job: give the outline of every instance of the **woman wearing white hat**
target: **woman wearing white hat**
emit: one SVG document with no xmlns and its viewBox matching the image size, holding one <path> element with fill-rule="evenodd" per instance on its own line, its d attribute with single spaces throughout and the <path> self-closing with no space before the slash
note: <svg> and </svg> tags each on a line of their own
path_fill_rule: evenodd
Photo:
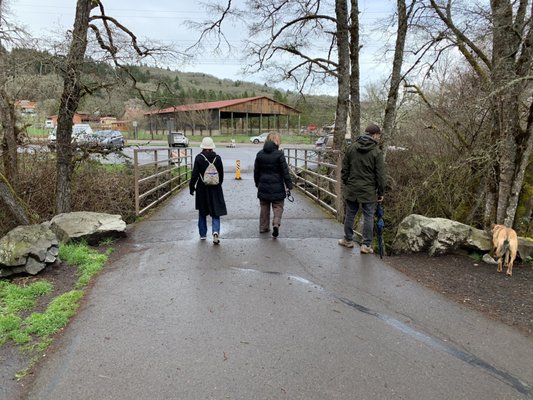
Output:
<svg viewBox="0 0 533 400">
<path fill-rule="evenodd" d="M 195 157 L 193 169 L 189 186 L 191 196 L 196 192 L 195 207 L 199 212 L 198 223 L 198 227 L 201 240 L 205 240 L 207 235 L 207 215 L 211 216 L 212 222 L 213 244 L 219 244 L 220 226 L 220 217 L 227 214 L 227 211 L 222 188 L 224 176 L 223 164 L 220 156 L 217 155 L 214 150 L 216 146 L 211 137 L 204 137 L 200 145 L 202 151 Z M 218 183 L 214 184 L 205 177 L 206 171 L 211 164 L 214 165 L 218 173 Z"/>
</svg>

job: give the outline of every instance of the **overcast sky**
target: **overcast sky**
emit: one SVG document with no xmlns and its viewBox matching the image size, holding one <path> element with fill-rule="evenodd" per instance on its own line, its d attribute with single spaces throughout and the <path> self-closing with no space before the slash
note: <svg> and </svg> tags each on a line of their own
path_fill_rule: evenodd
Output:
<svg viewBox="0 0 533 400">
<path fill-rule="evenodd" d="M 210 17 L 196 0 L 165 1 L 161 0 L 144 1 L 138 0 L 109 0 L 104 2 L 107 14 L 113 16 L 130 29 L 141 39 L 148 38 L 169 45 L 175 45 L 181 50 L 191 45 L 197 40 L 199 33 L 186 27 L 185 21 L 189 20 L 201 22 Z M 8 0 L 9 14 L 19 23 L 23 24 L 34 36 L 43 38 L 55 32 L 60 32 L 72 28 L 75 10 L 75 0 Z M 363 31 L 361 59 L 361 81 L 363 85 L 381 78 L 387 74 L 391 66 L 391 61 L 383 62 L 383 38 L 379 31 L 372 30 L 380 19 L 388 18 L 395 9 L 395 2 L 391 0 L 360 0 L 361 24 Z M 238 54 L 229 54 L 218 55 L 212 54 L 208 45 L 205 51 L 190 65 L 170 65 L 171 69 L 189 72 L 203 72 L 221 78 L 250 81 L 264 83 L 265 79 L 261 75 L 243 76 L 241 69 L 244 63 Z M 242 27 L 227 26 L 225 30 L 234 45 L 238 48 L 246 33 Z M 245 0 L 233 0 L 233 4 L 242 4 Z M 334 94 L 331 89 L 324 89 L 319 91 Z"/>
</svg>

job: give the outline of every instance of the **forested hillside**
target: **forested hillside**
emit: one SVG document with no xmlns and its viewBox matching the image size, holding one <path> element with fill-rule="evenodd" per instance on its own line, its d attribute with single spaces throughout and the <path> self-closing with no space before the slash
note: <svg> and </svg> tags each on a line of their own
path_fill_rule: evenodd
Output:
<svg viewBox="0 0 533 400">
<path fill-rule="evenodd" d="M 289 105 L 302 111 L 301 122 L 303 126 L 312 123 L 319 126 L 333 123 L 335 112 L 335 98 L 330 96 L 303 96 L 297 93 L 281 90 L 268 86 L 242 80 L 236 81 L 222 79 L 203 73 L 180 72 L 178 64 L 174 70 L 143 65 L 130 65 L 127 72 L 118 72 L 111 65 L 87 59 L 84 68 L 83 80 L 90 94 L 83 97 L 78 111 L 86 112 L 96 116 L 112 116 L 121 119 L 130 119 L 132 111 L 137 117 L 145 111 L 177 105 L 258 96 L 267 96 L 275 100 Z M 35 123 L 42 123 L 47 116 L 57 114 L 62 87 L 62 71 L 64 59 L 50 54 L 29 49 L 17 49 L 12 52 L 12 60 L 18 64 L 19 73 L 16 80 L 19 99 L 37 102 L 37 109 L 34 117 Z"/>
</svg>

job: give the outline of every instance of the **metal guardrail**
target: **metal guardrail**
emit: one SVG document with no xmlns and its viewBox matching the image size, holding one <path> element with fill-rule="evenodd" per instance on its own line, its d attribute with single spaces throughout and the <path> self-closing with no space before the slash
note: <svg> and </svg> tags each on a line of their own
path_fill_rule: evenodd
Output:
<svg viewBox="0 0 533 400">
<path fill-rule="evenodd" d="M 175 149 L 168 147 L 152 147 L 150 148 L 138 148 L 134 149 L 134 170 L 135 192 L 135 208 L 137 217 L 142 214 L 177 190 L 188 184 L 191 174 L 193 161 L 191 148 Z M 151 154 L 151 161 L 140 164 L 140 153 L 146 153 Z"/>
<path fill-rule="evenodd" d="M 341 184 L 340 173 L 342 165 L 342 160 L 340 152 L 336 150 L 316 150 L 293 148 L 285 148 L 284 150 L 290 172 L 296 187 L 303 191 L 306 195 L 314 200 L 327 210 L 335 215 L 338 219 L 343 218 L 343 206 L 341 192 Z"/>
</svg>

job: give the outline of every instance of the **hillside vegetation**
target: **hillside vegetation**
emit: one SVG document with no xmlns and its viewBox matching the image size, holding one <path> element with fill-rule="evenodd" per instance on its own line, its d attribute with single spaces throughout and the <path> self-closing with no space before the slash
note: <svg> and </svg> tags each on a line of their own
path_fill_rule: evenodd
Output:
<svg viewBox="0 0 533 400">
<path fill-rule="evenodd" d="M 146 66 L 128 66 L 130 76 L 123 72 L 119 72 L 107 64 L 88 59 L 84 65 L 83 84 L 88 88 L 94 88 L 82 100 L 78 111 L 94 116 L 112 116 L 122 120 L 140 120 L 142 125 L 143 113 L 150 110 L 185 104 L 259 96 L 266 96 L 302 111 L 301 125 L 305 126 L 311 123 L 320 126 L 333 123 L 335 113 L 336 97 L 326 96 L 305 96 L 289 91 L 283 91 L 267 85 L 242 80 L 234 81 L 202 73 L 180 72 L 177 65 L 175 70 Z M 26 118 L 26 123 L 33 125 L 42 124 L 48 115 L 57 115 L 62 88 L 62 71 L 64 60 L 48 53 L 25 49 L 13 50 L 11 60 L 18 65 L 17 78 L 12 84 L 16 89 L 19 100 L 29 100 L 37 103 L 36 113 Z M 136 80 L 136 88 L 132 83 Z"/>
</svg>

